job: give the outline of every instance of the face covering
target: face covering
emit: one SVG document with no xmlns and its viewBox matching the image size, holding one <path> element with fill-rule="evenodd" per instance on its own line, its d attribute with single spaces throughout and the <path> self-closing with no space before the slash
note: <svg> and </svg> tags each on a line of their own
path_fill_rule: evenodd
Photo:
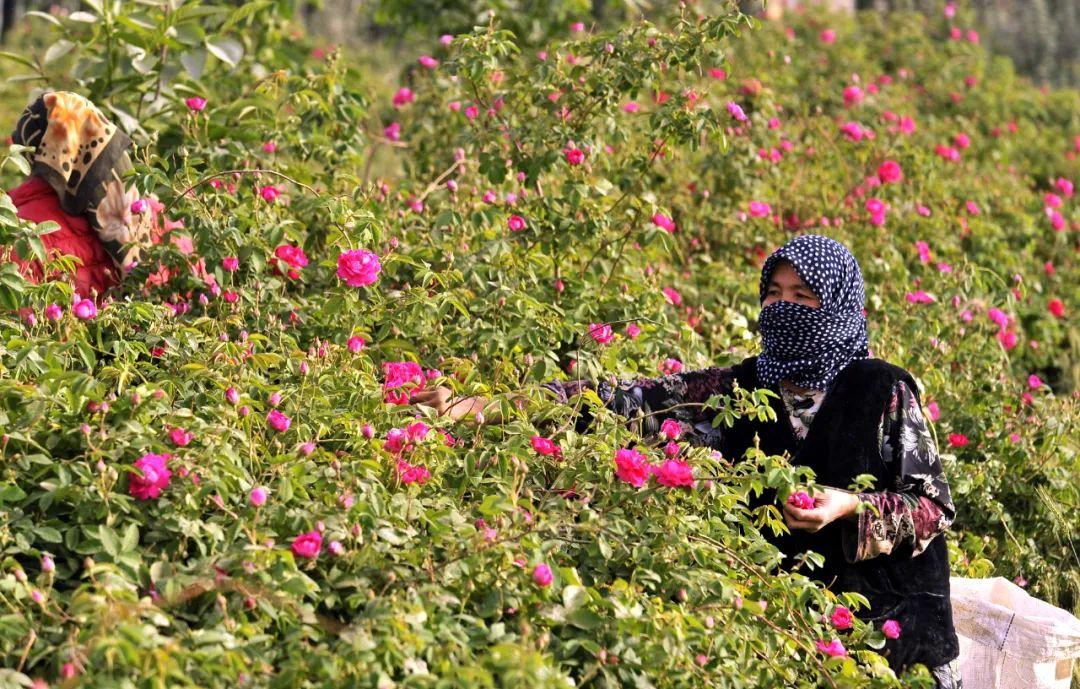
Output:
<svg viewBox="0 0 1080 689">
<path fill-rule="evenodd" d="M 775 388 L 784 379 L 808 389 L 829 390 L 838 372 L 855 360 L 869 357 L 865 314 L 865 288 L 858 262 L 843 244 L 822 235 L 802 235 L 791 240 L 776 250 L 763 265 L 759 289 L 759 303 L 764 301 L 772 274 L 781 258 L 790 262 L 803 281 L 819 298 L 821 306 L 817 308 L 779 300 L 762 309 L 758 319 L 763 349 L 756 362 L 758 378 L 762 384 Z"/>
</svg>

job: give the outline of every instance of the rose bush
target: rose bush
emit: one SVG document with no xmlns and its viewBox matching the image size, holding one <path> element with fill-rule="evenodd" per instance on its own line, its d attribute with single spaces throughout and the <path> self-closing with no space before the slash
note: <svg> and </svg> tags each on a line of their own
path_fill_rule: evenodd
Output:
<svg viewBox="0 0 1080 689">
<path fill-rule="evenodd" d="M 949 539 L 956 574 L 1018 578 L 1036 595 L 1072 610 L 1078 605 L 1075 447 L 1080 344 L 1070 319 L 1076 308 L 1078 94 L 1034 89 L 975 43 L 950 37 L 971 19 L 810 15 L 759 26 L 737 14 L 683 8 L 617 27 L 564 27 L 528 51 L 498 19 L 445 41 L 429 35 L 387 83 L 371 77 L 370 56 L 349 56 L 293 32 L 287 3 L 250 3 L 236 8 L 188 3 L 179 10 L 126 2 L 42 19 L 43 59 L 16 64 L 99 101 L 138 141 L 134 181 L 143 197 L 157 196 L 172 239 L 145 251 L 120 294 L 89 307 L 63 278 L 31 286 L 7 263 L 0 274 L 0 557 L 0 682 L 156 686 L 789 686 L 898 687 L 877 648 L 904 630 L 860 621 L 861 596 L 826 591 L 803 576 L 815 555 L 785 575 L 761 531 L 782 528 L 779 505 L 751 513 L 749 497 L 771 487 L 785 498 L 814 479 L 782 457 L 729 458 L 681 442 L 678 426 L 645 440 L 639 425 L 601 411 L 592 392 L 573 400 L 595 408 L 593 433 L 575 433 L 572 408 L 552 403 L 536 385 L 554 377 L 634 376 L 734 362 L 754 351 L 758 269 L 767 252 L 796 231 L 821 231 L 845 242 L 860 259 L 867 280 L 873 353 L 908 368 L 918 378 L 960 512 Z M 430 385 L 495 398 L 503 425 L 452 424 L 408 403 L 410 391 Z M 0 199 L 0 244 L 43 259 L 38 229 L 19 221 L 6 196 Z M 717 423 L 767 409 L 761 390 L 717 401 Z M 925 670 L 914 669 L 904 686 L 933 686 Z"/>
</svg>

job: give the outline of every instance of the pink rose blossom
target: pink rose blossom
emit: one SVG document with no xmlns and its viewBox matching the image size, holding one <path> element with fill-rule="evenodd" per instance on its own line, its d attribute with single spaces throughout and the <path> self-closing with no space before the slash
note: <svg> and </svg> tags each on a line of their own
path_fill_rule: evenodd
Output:
<svg viewBox="0 0 1080 689">
<path fill-rule="evenodd" d="M 365 341 L 362 337 L 356 336 L 351 336 L 347 342 L 347 346 L 350 351 L 354 353 L 358 353 L 365 347 Z"/>
<path fill-rule="evenodd" d="M 675 222 L 668 216 L 661 212 L 657 212 L 652 217 L 653 224 L 662 229 L 670 233 L 675 232 L 676 228 Z"/>
<path fill-rule="evenodd" d="M 670 487 L 693 487 L 694 481 L 692 473 L 692 469 L 688 463 L 682 460 L 674 459 L 667 459 L 664 463 L 654 469 L 658 482 L 662 485 Z"/>
<path fill-rule="evenodd" d="M 272 409 L 267 415 L 267 423 L 275 430 L 279 432 L 284 432 L 288 430 L 291 423 L 291 419 L 276 409 Z"/>
<path fill-rule="evenodd" d="M 62 308 L 53 302 L 44 310 L 45 317 L 50 321 L 55 322 L 60 320 L 62 316 Z"/>
<path fill-rule="evenodd" d="M 823 652 L 832 657 L 846 657 L 847 653 L 841 641 L 837 639 L 834 639 L 827 644 L 823 640 L 818 640 L 816 643 L 818 650 Z"/>
<path fill-rule="evenodd" d="M 175 446 L 182 447 L 186 447 L 193 440 L 194 434 L 185 430 L 180 427 L 175 427 L 170 430 L 169 436 L 171 441 Z"/>
<path fill-rule="evenodd" d="M 297 535 L 293 540 L 291 546 L 291 550 L 294 556 L 309 559 L 317 558 L 321 551 L 322 545 L 322 536 L 317 529 Z"/>
<path fill-rule="evenodd" d="M 524 230 L 526 227 L 526 221 L 521 215 L 514 214 L 509 217 L 507 221 L 508 228 L 512 231 L 516 232 Z"/>
<path fill-rule="evenodd" d="M 634 323 L 629 323 L 626 327 L 625 331 L 628 338 L 632 340 L 637 338 L 641 332 L 641 328 Z"/>
<path fill-rule="evenodd" d="M 616 476 L 623 481 L 639 488 L 648 480 L 651 468 L 645 456 L 636 450 L 623 448 L 616 451 L 614 461 L 616 465 Z"/>
<path fill-rule="evenodd" d="M 257 487 L 250 490 L 249 499 L 251 504 L 257 507 L 264 505 L 267 499 L 267 491 L 263 488 Z"/>
<path fill-rule="evenodd" d="M 809 494 L 804 491 L 796 491 L 789 496 L 787 503 L 799 509 L 808 510 L 815 508 L 815 501 Z"/>
<path fill-rule="evenodd" d="M 391 100 L 393 107 L 398 108 L 409 103 L 412 103 L 415 99 L 413 92 L 408 87 L 400 87 Z"/>
<path fill-rule="evenodd" d="M 79 320 L 89 320 L 95 317 L 98 312 L 96 305 L 91 299 L 82 299 L 75 302 L 72 308 L 72 312 Z"/>
<path fill-rule="evenodd" d="M 741 107 L 736 103 L 732 101 L 729 101 L 726 106 L 728 112 L 736 121 L 743 122 L 747 121 L 748 118 Z"/>
<path fill-rule="evenodd" d="M 882 632 L 888 639 L 895 639 L 899 637 L 901 632 L 901 628 L 898 622 L 892 619 L 887 619 L 882 626 Z"/>
<path fill-rule="evenodd" d="M 893 183 L 903 181 L 903 174 L 901 166 L 895 160 L 887 160 L 878 167 L 877 174 L 883 183 Z"/>
<path fill-rule="evenodd" d="M 853 616 L 850 610 L 843 606 L 837 606 L 830 619 L 831 624 L 838 630 L 845 630 L 852 628 Z"/>
<path fill-rule="evenodd" d="M 553 575 L 552 571 L 548 565 L 544 563 L 539 563 L 532 569 L 532 578 L 537 585 L 543 588 L 549 587 L 553 580 Z"/>
<path fill-rule="evenodd" d="M 337 277 L 345 281 L 347 285 L 354 287 L 370 285 L 376 282 L 382 267 L 378 257 L 375 253 L 362 249 L 344 251 L 339 255 L 337 263 Z"/>
<path fill-rule="evenodd" d="M 665 419 L 660 428 L 661 433 L 667 440 L 678 440 L 682 432 L 679 422 L 674 419 L 668 418 L 670 419 Z"/>
<path fill-rule="evenodd" d="M 531 446 L 538 454 L 546 456 L 554 456 L 557 458 L 561 457 L 561 449 L 553 440 L 540 436 L 532 436 L 530 439 Z"/>
<path fill-rule="evenodd" d="M 615 336 L 613 331 L 609 324 L 601 323 L 591 323 L 589 326 L 589 334 L 596 342 L 602 345 L 611 342 Z"/>
<path fill-rule="evenodd" d="M 129 493 L 138 500 L 147 500 L 157 498 L 168 484 L 172 473 L 166 466 L 172 455 L 166 454 L 161 455 L 147 453 L 134 462 L 134 466 L 141 473 L 129 472 Z"/>
<path fill-rule="evenodd" d="M 762 218 L 769 217 L 772 212 L 771 206 L 768 203 L 759 201 L 751 201 L 749 205 L 749 215 L 756 218 Z"/>
<path fill-rule="evenodd" d="M 205 108 L 207 103 L 206 99 L 199 97 L 190 97 L 185 100 L 185 103 L 189 109 L 193 112 L 201 111 Z"/>
</svg>

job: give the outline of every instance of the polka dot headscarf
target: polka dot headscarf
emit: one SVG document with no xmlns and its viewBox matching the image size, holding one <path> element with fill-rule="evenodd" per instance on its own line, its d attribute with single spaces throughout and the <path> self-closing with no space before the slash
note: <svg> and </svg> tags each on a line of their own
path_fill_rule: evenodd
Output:
<svg viewBox="0 0 1080 689">
<path fill-rule="evenodd" d="M 857 260 L 843 244 L 826 236 L 810 234 L 796 237 L 777 249 L 763 264 L 759 288 L 759 303 L 764 301 L 772 274 L 779 261 L 784 259 L 791 263 L 802 280 L 820 300 L 819 309 L 784 301 L 775 302 L 761 309 L 759 320 L 763 351 L 756 361 L 757 374 L 762 384 L 775 388 L 783 378 L 805 388 L 828 391 L 837 374 L 852 361 L 869 357 L 865 311 L 864 281 Z"/>
</svg>

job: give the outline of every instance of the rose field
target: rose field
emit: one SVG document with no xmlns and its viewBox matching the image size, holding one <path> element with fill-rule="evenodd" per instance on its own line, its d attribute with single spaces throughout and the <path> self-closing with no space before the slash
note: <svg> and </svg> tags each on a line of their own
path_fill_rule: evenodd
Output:
<svg viewBox="0 0 1080 689">
<path fill-rule="evenodd" d="M 885 663 L 883 630 L 859 619 L 862 596 L 826 589 L 805 576 L 816 558 L 785 566 L 762 534 L 786 529 L 779 504 L 751 509 L 751 498 L 773 488 L 783 498 L 814 480 L 810 471 L 752 449 L 742 458 L 644 435 L 589 391 L 561 405 L 539 385 L 548 380 L 650 377 L 736 362 L 757 351 L 758 278 L 764 257 L 797 232 L 825 234 L 850 246 L 865 274 L 871 353 L 913 372 L 958 507 L 947 538 L 953 577 L 1004 576 L 1050 604 L 1080 613 L 1080 405 L 1080 193 L 1080 92 L 1036 87 L 984 47 L 969 9 L 925 15 L 794 13 L 772 22 L 741 15 L 727 2 L 692 2 L 592 23 L 587 1 L 496 3 L 496 14 L 465 10 L 459 31 L 422 25 L 416 3 L 382 3 L 400 38 L 347 50 L 305 33 L 291 0 L 238 2 L 87 0 L 79 12 L 30 13 L 0 58 L 5 128 L 43 88 L 82 93 L 135 140 L 133 183 L 167 233 L 103 301 L 73 293 L 70 258 L 49 259 L 52 279 L 34 285 L 6 261 L 0 274 L 0 687 L 934 687 L 922 665 L 898 677 Z M 488 416 L 452 422 L 408 401 L 412 389 L 439 385 L 495 399 Z M 0 245 L 45 260 L 39 235 L 53 228 L 21 221 L 8 195 L 0 199 Z M 765 392 L 741 390 L 716 402 L 716 425 L 769 410 Z M 616 474 L 615 451 L 632 447 L 670 470 L 635 485 Z M 3 188 L 12 189 L 30 169 L 17 146 L 1 155 Z M 855 613 L 851 629 L 834 628 L 838 605 Z M 593 407 L 590 431 L 576 432 L 579 407 Z"/>
</svg>

